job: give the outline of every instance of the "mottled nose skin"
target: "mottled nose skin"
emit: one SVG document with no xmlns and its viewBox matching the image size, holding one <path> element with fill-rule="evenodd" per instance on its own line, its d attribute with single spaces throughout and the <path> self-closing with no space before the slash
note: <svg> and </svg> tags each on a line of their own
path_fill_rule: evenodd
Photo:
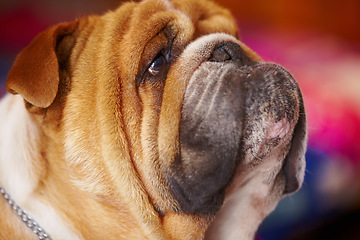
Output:
<svg viewBox="0 0 360 240">
<path fill-rule="evenodd" d="M 174 173 L 169 181 L 171 190 L 181 206 L 183 212 L 194 214 L 214 214 L 222 204 L 224 197 L 225 189 L 229 184 L 239 163 L 246 161 L 254 161 L 254 166 L 269 152 L 278 145 L 282 138 L 292 133 L 298 117 L 300 100 L 298 87 L 292 76 L 283 68 L 274 64 L 253 62 L 248 59 L 236 43 L 221 43 L 216 46 L 209 60 L 203 63 L 193 75 L 188 84 L 184 98 L 180 128 L 180 152 L 172 169 Z M 291 137 L 287 140 L 291 142 Z"/>
<path fill-rule="evenodd" d="M 292 76 L 283 68 L 275 64 L 267 63 L 258 63 L 253 66 L 246 78 L 242 80 L 243 84 L 241 86 L 242 90 L 245 94 L 243 101 L 246 109 L 244 113 L 244 125 L 242 137 L 243 141 L 241 146 L 243 151 L 245 162 L 253 161 L 254 166 L 261 161 L 271 150 L 279 144 L 281 140 L 288 140 L 289 144 L 291 140 L 289 137 L 293 132 L 299 116 L 299 111 L 302 101 L 300 91 L 296 82 Z"/>
</svg>

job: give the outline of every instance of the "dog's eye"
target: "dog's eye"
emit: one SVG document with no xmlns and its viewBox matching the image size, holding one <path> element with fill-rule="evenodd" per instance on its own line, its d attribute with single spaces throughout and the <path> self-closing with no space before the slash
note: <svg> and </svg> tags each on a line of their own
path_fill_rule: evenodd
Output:
<svg viewBox="0 0 360 240">
<path fill-rule="evenodd" d="M 154 76 L 158 74 L 165 66 L 166 65 L 166 61 L 165 57 L 161 54 L 159 56 L 155 58 L 148 69 L 149 73 Z"/>
</svg>

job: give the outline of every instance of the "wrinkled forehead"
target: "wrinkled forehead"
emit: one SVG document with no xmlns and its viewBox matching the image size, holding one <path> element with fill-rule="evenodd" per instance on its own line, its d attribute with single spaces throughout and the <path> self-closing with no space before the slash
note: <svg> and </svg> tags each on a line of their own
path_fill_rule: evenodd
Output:
<svg viewBox="0 0 360 240">
<path fill-rule="evenodd" d="M 171 1 L 165 0 L 146 0 L 139 3 L 132 9 L 130 18 L 129 19 L 129 25 L 134 30 L 136 35 L 141 35 L 141 32 L 151 38 L 165 27 L 171 25 L 176 25 L 176 29 L 181 30 L 185 30 L 186 34 L 191 34 L 193 39 L 211 33 L 226 33 L 237 37 L 237 27 L 231 13 L 227 10 L 220 7 L 214 3 L 209 1 L 199 0 L 194 1 L 190 0 L 175 0 Z M 123 14 L 122 10 L 119 14 Z"/>
</svg>

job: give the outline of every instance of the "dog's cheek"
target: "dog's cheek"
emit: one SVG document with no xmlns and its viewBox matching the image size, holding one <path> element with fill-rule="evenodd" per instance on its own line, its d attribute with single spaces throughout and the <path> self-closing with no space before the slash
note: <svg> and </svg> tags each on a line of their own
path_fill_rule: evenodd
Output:
<svg viewBox="0 0 360 240">
<path fill-rule="evenodd" d="M 175 160 L 171 168 L 171 173 L 168 182 L 173 195 L 179 203 L 181 208 L 180 211 L 189 214 L 203 215 L 215 214 L 223 202 L 225 193 L 224 190 L 230 181 L 232 176 L 232 173 L 235 168 L 235 164 L 236 154 L 230 154 L 216 153 L 216 149 L 213 151 L 203 151 L 204 145 L 191 146 L 184 143 L 182 146 L 181 154 L 177 155 Z"/>
</svg>

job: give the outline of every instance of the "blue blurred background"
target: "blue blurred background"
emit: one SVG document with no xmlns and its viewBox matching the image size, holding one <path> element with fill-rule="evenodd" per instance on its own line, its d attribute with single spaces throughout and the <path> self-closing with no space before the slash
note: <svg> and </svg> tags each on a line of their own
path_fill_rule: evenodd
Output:
<svg viewBox="0 0 360 240">
<path fill-rule="evenodd" d="M 240 27 L 239 31 L 243 41 L 262 56 L 264 60 L 279 63 L 288 69 L 298 81 L 303 93 L 309 125 L 309 145 L 307 155 L 307 168 L 304 186 L 295 194 L 283 200 L 273 214 L 269 216 L 259 229 L 257 239 L 262 240 L 295 239 L 360 239 L 360 84 L 360 0 L 344 0 L 340 1 L 328 0 L 275 0 L 271 1 L 263 0 L 240 1 L 226 0 L 222 1 L 218 0 L 220 4 L 230 9 L 235 16 Z M 18 52 L 30 42 L 33 37 L 49 26 L 62 21 L 66 21 L 92 13 L 100 14 L 119 5 L 121 1 L 113 0 L 39 0 L 35 1 L 19 0 L 0 0 L 0 96 L 5 93 L 4 86 L 8 72 Z"/>
</svg>

